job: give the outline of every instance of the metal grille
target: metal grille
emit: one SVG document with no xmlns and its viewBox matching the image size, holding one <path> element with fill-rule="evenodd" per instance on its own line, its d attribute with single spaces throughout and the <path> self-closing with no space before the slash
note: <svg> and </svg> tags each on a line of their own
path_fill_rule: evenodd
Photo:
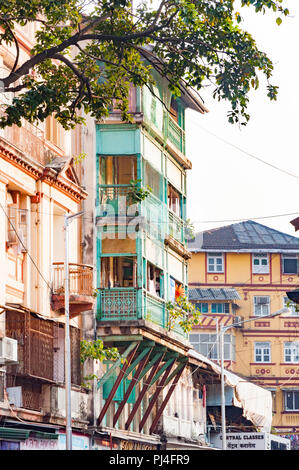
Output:
<svg viewBox="0 0 299 470">
<path fill-rule="evenodd" d="M 80 351 L 80 330 L 74 327 L 70 327 L 70 336 L 71 358 L 71 381 L 72 383 L 77 385 L 81 385 L 81 374 Z"/>
<path fill-rule="evenodd" d="M 18 356 L 20 360 L 20 364 L 7 366 L 7 373 L 14 377 L 18 375 L 29 375 L 41 379 L 47 379 L 53 381 L 64 381 L 64 326 L 49 320 L 41 319 L 31 314 L 13 311 L 8 311 L 6 318 L 6 335 L 11 338 L 17 339 L 18 343 Z M 72 384 L 81 385 L 80 342 L 80 330 L 71 326 L 70 331 L 71 346 Z"/>
<path fill-rule="evenodd" d="M 136 289 L 124 289 L 102 289 L 100 293 L 101 314 L 101 318 L 104 319 L 122 320 L 123 319 L 137 319 L 137 293 Z"/>
<path fill-rule="evenodd" d="M 21 387 L 21 407 L 30 410 L 39 411 L 41 410 L 42 396 L 42 391 L 41 384 L 36 380 L 29 380 L 23 377 L 16 377 L 15 375 L 7 374 L 7 388 L 14 387 Z"/>
<path fill-rule="evenodd" d="M 18 340 L 18 354 L 19 362 L 16 366 L 7 366 L 7 372 L 13 374 L 24 374 L 46 379 L 53 380 L 53 364 L 54 330 L 54 325 L 53 321 L 40 319 L 31 314 L 14 311 L 7 311 L 6 318 L 6 336 Z"/>
<path fill-rule="evenodd" d="M 5 373 L 4 371 L 0 371 L 0 402 L 2 402 L 4 401 L 4 397 L 5 381 Z"/>
</svg>

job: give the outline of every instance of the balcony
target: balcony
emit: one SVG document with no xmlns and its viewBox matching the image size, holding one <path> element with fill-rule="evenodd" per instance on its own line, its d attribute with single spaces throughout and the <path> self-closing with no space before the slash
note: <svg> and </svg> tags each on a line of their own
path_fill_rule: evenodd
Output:
<svg viewBox="0 0 299 470">
<path fill-rule="evenodd" d="M 133 288 L 114 288 L 110 289 L 100 289 L 99 296 L 99 308 L 100 320 L 104 321 L 109 320 L 113 321 L 130 320 L 142 319 L 142 313 L 140 310 L 138 313 L 137 300 L 137 289 Z"/>
<path fill-rule="evenodd" d="M 169 235 L 179 242 L 184 245 L 185 243 L 185 224 L 183 220 L 175 214 L 169 210 L 168 215 L 168 235 Z"/>
<path fill-rule="evenodd" d="M 113 217 L 122 215 L 126 216 L 128 212 L 129 203 L 128 205 L 128 196 L 130 185 L 101 185 L 99 193 L 99 201 L 98 216 Z"/>
<path fill-rule="evenodd" d="M 66 415 L 65 394 L 65 389 L 63 386 L 53 385 L 46 388 L 44 395 L 44 404 L 43 402 L 44 411 L 48 417 L 48 421 L 52 419 L 59 420 L 59 418 L 63 424 Z M 71 409 L 72 419 L 76 422 L 87 423 L 88 417 L 88 394 L 82 391 L 79 387 L 76 389 L 73 387 L 71 391 Z"/>
<path fill-rule="evenodd" d="M 46 164 L 48 160 L 45 144 L 44 134 L 42 130 L 26 121 L 22 121 L 22 127 L 18 127 L 17 125 L 13 125 L 0 130 L 0 139 L 8 142 L 9 145 L 12 145 L 32 160 L 34 160 L 42 164 Z M 1 110 L 0 116 L 3 116 L 3 112 Z"/>
<path fill-rule="evenodd" d="M 74 263 L 69 263 L 69 305 L 70 317 L 75 317 L 84 311 L 91 310 L 94 304 L 93 291 L 93 266 Z M 63 262 L 55 262 L 53 265 L 53 283 L 51 301 L 52 310 L 62 314 L 64 313 L 65 291 L 65 268 Z"/>
<path fill-rule="evenodd" d="M 167 330 L 170 330 L 177 334 L 186 338 L 187 336 L 180 326 L 177 319 L 170 325 L 168 312 L 165 304 L 165 300 L 151 294 L 144 289 L 130 288 L 112 288 L 110 289 L 100 289 L 98 301 L 98 321 L 113 321 L 145 320 L 155 324 Z"/>
<path fill-rule="evenodd" d="M 165 125 L 165 134 L 168 139 L 181 153 L 185 154 L 185 131 L 168 115 L 169 116 L 164 119 Z"/>
</svg>

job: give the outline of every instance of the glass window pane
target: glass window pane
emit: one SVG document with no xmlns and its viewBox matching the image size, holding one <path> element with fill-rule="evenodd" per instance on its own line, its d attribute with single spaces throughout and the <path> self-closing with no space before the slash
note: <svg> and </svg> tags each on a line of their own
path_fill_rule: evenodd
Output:
<svg viewBox="0 0 299 470">
<path fill-rule="evenodd" d="M 288 410 L 292 410 L 293 408 L 293 393 L 291 392 L 287 392 L 286 395 L 286 407 Z"/>
<path fill-rule="evenodd" d="M 288 259 L 284 258 L 283 263 L 283 273 L 290 274 L 297 274 L 298 269 L 297 268 L 297 259 Z"/>
<path fill-rule="evenodd" d="M 224 359 L 229 360 L 231 359 L 230 354 L 230 344 L 224 344 Z"/>
<path fill-rule="evenodd" d="M 208 342 L 209 340 L 209 335 L 207 334 L 200 334 L 200 340 L 201 344 L 203 342 Z"/>
<path fill-rule="evenodd" d="M 190 334 L 189 337 L 190 342 L 195 342 L 193 343 L 199 342 L 199 334 Z"/>
</svg>

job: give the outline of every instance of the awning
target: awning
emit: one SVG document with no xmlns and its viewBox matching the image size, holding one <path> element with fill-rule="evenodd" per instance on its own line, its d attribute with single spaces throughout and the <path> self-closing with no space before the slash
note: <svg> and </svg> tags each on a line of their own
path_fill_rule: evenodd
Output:
<svg viewBox="0 0 299 470">
<path fill-rule="evenodd" d="M 5 427 L 0 427 L 0 439 L 15 440 L 24 440 L 28 439 L 30 435 L 30 431 L 29 430 L 17 429 Z"/>
<path fill-rule="evenodd" d="M 10 427 L 4 426 L 6 427 L 0 427 L 0 439 L 15 440 L 25 440 L 29 438 L 30 437 L 34 437 L 42 439 L 58 439 L 58 434 L 33 430 L 31 429 L 22 429 L 14 427 Z"/>
<path fill-rule="evenodd" d="M 232 387 L 234 390 L 233 405 L 243 409 L 243 416 L 265 432 L 270 432 L 272 420 L 272 399 L 271 392 L 231 372 L 224 370 L 224 379 L 226 385 Z M 193 350 L 188 351 L 189 356 L 199 360 L 210 365 L 215 372 L 220 375 L 221 373 L 221 368 L 211 360 Z"/>
<path fill-rule="evenodd" d="M 202 302 L 205 301 L 222 301 L 239 300 L 240 296 L 236 290 L 237 289 L 231 288 L 189 288 L 188 293 L 189 300 Z"/>
</svg>

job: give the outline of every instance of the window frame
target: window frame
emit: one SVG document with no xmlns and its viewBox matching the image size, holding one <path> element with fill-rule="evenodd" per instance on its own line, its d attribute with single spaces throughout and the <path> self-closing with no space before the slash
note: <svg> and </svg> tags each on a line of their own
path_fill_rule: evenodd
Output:
<svg viewBox="0 0 299 470">
<path fill-rule="evenodd" d="M 220 303 L 211 303 L 211 313 L 220 314 L 229 314 L 230 312 L 230 303 L 228 302 L 224 302 Z M 222 311 L 220 311 L 219 312 L 218 307 L 222 306 Z M 214 306 L 216 306 L 216 308 L 214 311 Z M 227 307 L 227 312 L 226 310 Z"/>
<path fill-rule="evenodd" d="M 284 342 L 284 362 L 290 364 L 299 364 L 299 341 L 295 341 L 291 342 Z M 290 359 L 286 359 L 289 355 Z M 288 348 L 291 351 L 287 352 Z M 297 355 L 297 360 L 295 360 L 295 358 Z"/>
<path fill-rule="evenodd" d="M 288 390 L 290 391 L 285 390 L 284 393 L 284 407 L 285 411 L 291 411 L 295 412 L 299 411 L 299 390 Z M 292 408 L 288 407 L 288 394 L 292 394 Z M 297 397 L 298 404 L 296 409 L 295 407 L 296 399 L 295 394 L 298 394 L 298 399 Z"/>
<path fill-rule="evenodd" d="M 197 309 L 203 314 L 209 313 L 209 303 L 207 302 L 194 302 L 194 305 L 196 309 Z M 205 305 L 207 309 L 206 311 L 201 307 L 204 305 Z"/>
<path fill-rule="evenodd" d="M 271 342 L 265 342 L 255 342 L 254 345 L 254 362 L 259 363 L 271 363 Z M 269 359 L 267 360 L 266 361 L 265 356 L 269 356 Z M 261 351 L 259 354 L 257 351 L 259 348 Z M 260 360 L 256 357 L 261 356 L 261 358 Z M 268 349 L 268 353 L 264 352 Z"/>
<path fill-rule="evenodd" d="M 191 332 L 189 336 L 189 340 L 192 345 L 196 351 L 210 359 L 214 361 L 218 359 L 217 348 L 218 344 L 217 346 L 217 337 L 216 333 L 195 333 Z M 224 361 L 235 361 L 235 336 L 231 334 L 224 334 Z M 199 347 L 204 344 L 207 345 L 207 350 L 208 354 L 204 354 L 206 353 Z M 197 341 L 192 341 L 191 336 L 197 336 Z M 207 341 L 201 341 L 201 336 L 206 336 Z M 220 355 L 220 349 L 219 351 L 219 357 Z"/>
<path fill-rule="evenodd" d="M 252 273 L 255 274 L 269 274 L 270 270 L 269 261 L 269 257 L 268 253 L 253 253 L 252 256 Z M 268 262 L 265 264 L 261 264 L 264 259 Z M 260 263 L 258 265 L 254 262 L 258 260 Z"/>
<path fill-rule="evenodd" d="M 292 253 L 288 254 L 282 254 L 281 259 L 282 270 L 282 274 L 289 275 L 299 274 L 298 263 L 298 254 Z M 296 271 L 286 271 L 284 261 L 287 260 L 294 260 L 296 257 L 297 262 L 297 266 Z"/>
<path fill-rule="evenodd" d="M 296 304 L 290 300 L 287 296 L 284 296 L 283 299 L 283 308 L 287 308 L 289 311 L 290 316 L 299 317 L 299 307 L 297 312 L 295 309 L 296 307 Z M 287 305 L 288 303 L 289 305 L 289 306 Z"/>
<path fill-rule="evenodd" d="M 218 252 L 214 252 L 212 253 L 208 253 L 207 256 L 207 272 L 210 273 L 215 274 L 220 273 L 218 274 L 224 273 L 224 258 L 223 253 Z M 218 264 L 219 265 L 221 266 L 221 269 L 219 270 L 216 269 Z M 217 263 L 217 259 L 220 260 L 221 258 L 221 264 L 219 263 Z M 213 262 L 211 265 L 210 260 L 213 260 Z M 213 268 L 215 269 L 211 269 L 211 266 L 215 267 Z"/>
<path fill-rule="evenodd" d="M 253 307 L 254 305 L 254 310 L 253 312 L 255 317 L 264 317 L 270 315 L 270 302 L 271 304 L 270 296 L 254 296 L 254 302 Z M 268 307 L 268 313 L 264 314 L 258 314 L 256 308 L 259 305 L 267 305 Z M 266 303 L 259 303 L 255 300 L 259 298 L 267 298 L 268 300 L 268 302 Z"/>
</svg>

